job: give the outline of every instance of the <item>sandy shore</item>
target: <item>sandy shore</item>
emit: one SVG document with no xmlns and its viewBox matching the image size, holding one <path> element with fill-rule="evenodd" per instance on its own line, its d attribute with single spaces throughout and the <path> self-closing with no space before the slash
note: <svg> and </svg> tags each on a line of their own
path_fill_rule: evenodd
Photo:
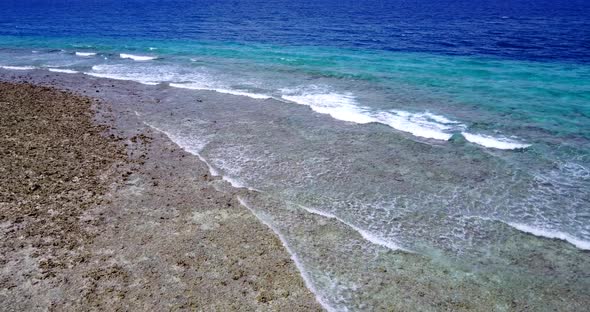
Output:
<svg viewBox="0 0 590 312">
<path fill-rule="evenodd" d="M 70 93 L 28 84 L 0 83 L 0 155 L 0 231 L 2 235 L 0 246 L 0 311 L 142 310 L 265 311 L 313 311 L 321 309 L 314 296 L 306 287 L 289 254 L 270 230 L 237 201 L 237 196 L 248 191 L 229 187 L 226 182 L 210 176 L 207 166 L 196 157 L 180 149 L 163 135 L 139 121 L 128 105 L 134 94 L 112 92 L 105 98 L 102 93 L 113 81 L 84 80 L 77 84 L 75 78 L 38 71 L 25 77 L 3 70 L 0 80 L 16 82 L 28 81 L 75 91 Z M 94 91 L 91 98 L 82 96 Z"/>
</svg>

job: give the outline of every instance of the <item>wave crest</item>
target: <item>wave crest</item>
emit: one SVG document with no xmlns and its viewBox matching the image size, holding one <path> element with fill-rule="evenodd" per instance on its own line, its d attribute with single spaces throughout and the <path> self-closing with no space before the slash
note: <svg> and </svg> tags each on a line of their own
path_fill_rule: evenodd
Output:
<svg viewBox="0 0 590 312">
<path fill-rule="evenodd" d="M 431 139 L 441 140 L 445 141 L 450 139 L 454 131 L 464 129 L 465 126 L 458 122 L 450 120 L 445 117 L 426 112 L 419 113 L 415 113 L 399 110 L 379 111 L 375 112 L 368 108 L 358 104 L 355 97 L 350 93 L 340 93 L 324 91 L 316 87 L 311 90 L 289 89 L 282 89 L 283 95 L 281 96 L 284 100 L 308 106 L 316 112 L 329 115 L 334 118 L 340 120 L 362 124 L 374 122 L 383 124 L 400 131 L 410 133 L 416 136 Z"/>
<path fill-rule="evenodd" d="M 91 52 L 75 52 L 76 57 L 77 56 L 86 57 L 96 56 L 97 53 Z"/>
<path fill-rule="evenodd" d="M 135 61 L 147 61 L 154 60 L 158 58 L 157 56 L 145 56 L 129 54 L 121 53 L 120 56 L 120 58 L 125 59 L 131 59 Z"/>
<path fill-rule="evenodd" d="M 506 150 L 522 149 L 527 148 L 531 146 L 530 144 L 522 143 L 509 138 L 501 137 L 495 137 L 486 135 L 467 133 L 469 132 L 462 132 L 463 137 L 468 141 L 488 148 L 492 148 Z"/>
</svg>

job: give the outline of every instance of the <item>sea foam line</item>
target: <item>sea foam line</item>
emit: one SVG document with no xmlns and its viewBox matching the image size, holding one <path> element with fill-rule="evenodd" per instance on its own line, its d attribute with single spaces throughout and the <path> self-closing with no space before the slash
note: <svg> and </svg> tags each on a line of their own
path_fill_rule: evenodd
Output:
<svg viewBox="0 0 590 312">
<path fill-rule="evenodd" d="M 555 231 L 544 229 L 539 227 L 531 226 L 526 224 L 510 222 L 503 222 L 508 225 L 522 232 L 528 233 L 538 237 L 543 237 L 551 239 L 557 239 L 565 241 L 573 245 L 579 249 L 584 250 L 590 250 L 590 241 L 583 240 L 566 233 L 559 231 Z"/>
<path fill-rule="evenodd" d="M 351 228 L 357 232 L 366 240 L 372 243 L 389 249 L 395 251 L 402 251 L 410 253 L 413 252 L 400 246 L 392 242 L 376 236 L 373 234 L 350 223 L 332 214 L 328 213 L 304 206 L 298 205 L 300 207 L 310 213 L 318 215 L 330 219 L 334 219 L 346 225 Z"/>
<path fill-rule="evenodd" d="M 203 90 L 214 91 L 220 93 L 229 94 L 233 95 L 244 96 L 256 99 L 270 99 L 271 96 L 263 94 L 249 92 L 241 90 L 236 90 L 224 88 L 218 88 L 197 83 L 168 83 L 171 87 L 187 89 L 196 90 Z"/>
<path fill-rule="evenodd" d="M 222 86 L 215 85 L 215 82 L 203 82 L 175 83 L 171 81 L 175 79 L 174 75 L 170 75 L 166 73 L 157 72 L 153 73 L 147 72 L 131 72 L 125 71 L 125 67 L 104 65 L 96 65 L 92 67 L 93 72 L 86 72 L 85 74 L 96 77 L 122 80 L 133 81 L 148 85 L 156 85 L 160 83 L 168 82 L 170 87 L 197 90 L 201 90 L 214 91 L 220 93 L 248 97 L 262 100 L 269 99 L 272 97 L 265 94 L 255 93 L 237 89 L 232 89 Z"/>
<path fill-rule="evenodd" d="M 296 90 L 286 89 L 282 89 L 283 94 L 281 98 L 290 102 L 308 106 L 315 112 L 329 115 L 336 119 L 360 124 L 373 123 L 380 123 L 400 131 L 410 133 L 414 136 L 446 141 L 452 137 L 451 129 L 462 129 L 465 127 L 459 123 L 440 116 L 429 113 L 413 113 L 397 110 L 374 112 L 369 108 L 358 105 L 354 96 L 350 93 L 342 94 L 334 92 L 310 92 L 301 94 Z"/>
<path fill-rule="evenodd" d="M 486 135 L 473 134 L 466 132 L 462 132 L 463 137 L 468 141 L 488 148 L 492 148 L 506 150 L 522 149 L 527 148 L 531 146 L 531 144 L 522 143 L 508 138 L 498 138 Z"/>
<path fill-rule="evenodd" d="M 488 148 L 508 150 L 527 148 L 532 145 L 504 137 L 495 137 L 465 132 L 467 126 L 457 121 L 451 120 L 443 116 L 433 114 L 429 112 L 413 113 L 400 110 L 374 111 L 357 103 L 355 97 L 350 93 L 340 93 L 332 92 L 313 86 L 310 91 L 298 89 L 281 89 L 281 98 L 289 102 L 308 106 L 317 113 L 329 115 L 335 119 L 361 124 L 373 123 L 380 123 L 400 131 L 412 134 L 417 137 L 446 141 L 450 140 L 453 134 L 459 132 L 470 142 Z"/>
<path fill-rule="evenodd" d="M 187 147 L 188 146 L 183 146 L 176 141 L 178 140 L 174 140 L 174 136 L 166 131 L 155 126 L 145 121 L 143 121 L 144 124 L 159 132 L 164 134 L 173 142 L 182 149 L 196 156 L 204 163 L 205 163 L 208 168 L 209 171 L 212 176 L 220 176 L 219 172 L 214 168 L 197 152 L 192 149 Z M 138 112 L 135 112 L 137 116 L 140 116 Z"/>
<path fill-rule="evenodd" d="M 389 111 L 376 113 L 373 118 L 378 122 L 389 126 L 400 131 L 410 133 L 415 136 L 439 140 L 448 141 L 452 136 L 453 129 L 463 128 L 465 126 L 457 122 L 451 121 L 442 116 L 435 115 L 430 113 L 413 113 L 397 110 L 393 110 Z M 443 119 L 447 123 L 442 123 Z"/>
<path fill-rule="evenodd" d="M 36 68 L 32 66 L 0 66 L 0 68 L 10 70 L 33 70 Z"/>
<path fill-rule="evenodd" d="M 494 218 L 479 216 L 473 215 L 475 216 L 463 216 L 463 218 L 474 218 L 486 221 L 493 222 L 500 222 L 509 226 L 521 232 L 533 235 L 537 237 L 543 238 L 554 239 L 559 239 L 567 242 L 573 245 L 577 248 L 583 250 L 590 250 L 590 241 L 580 239 L 570 234 L 564 232 L 546 229 L 539 227 L 517 222 L 510 222 Z"/>
<path fill-rule="evenodd" d="M 80 72 L 72 70 L 66 69 L 52 68 L 48 68 L 49 71 L 52 72 L 60 73 L 73 74 L 79 73 Z"/>
<path fill-rule="evenodd" d="M 87 57 L 96 56 L 97 53 L 93 52 L 75 52 L 75 55 L 78 56 L 83 57 Z"/>
<path fill-rule="evenodd" d="M 315 296 L 318 303 L 326 310 L 331 312 L 334 311 L 340 311 L 329 305 L 326 301 L 320 294 L 312 282 L 311 277 L 307 271 L 304 268 L 303 264 L 289 245 L 287 241 L 281 233 L 269 222 L 262 216 L 257 213 L 254 209 L 249 206 L 241 196 L 237 196 L 239 203 L 247 209 L 261 222 L 274 232 L 274 233 L 279 239 L 284 247 L 291 257 L 296 267 L 299 271 L 306 286 Z"/>
<path fill-rule="evenodd" d="M 135 55 L 131 54 L 121 53 L 120 56 L 120 58 L 127 59 L 131 59 L 135 61 L 147 61 L 154 60 L 158 58 L 157 56 L 147 56 Z"/>
<path fill-rule="evenodd" d="M 148 85 L 157 85 L 160 83 L 156 82 L 146 80 L 138 79 L 137 79 L 133 77 L 128 77 L 115 74 L 104 73 L 88 72 L 84 72 L 84 74 L 95 77 L 102 78 L 112 79 L 116 80 L 133 81 L 141 84 Z M 93 71 L 94 69 L 97 66 L 93 66 Z"/>
<path fill-rule="evenodd" d="M 229 183 L 232 187 L 237 188 L 244 188 L 250 190 L 250 191 L 261 192 L 260 190 L 247 186 L 233 178 L 220 174 L 201 154 L 194 149 L 189 147 L 187 144 L 183 144 L 181 139 L 180 139 L 166 131 L 154 126 L 147 122 L 143 121 L 144 124 L 154 129 L 155 130 L 164 134 L 173 142 L 179 147 L 183 150 L 189 153 L 198 157 L 208 168 L 209 172 L 212 176 L 219 177 L 223 180 Z M 139 118 L 140 114 L 135 110 L 135 113 Z"/>
</svg>

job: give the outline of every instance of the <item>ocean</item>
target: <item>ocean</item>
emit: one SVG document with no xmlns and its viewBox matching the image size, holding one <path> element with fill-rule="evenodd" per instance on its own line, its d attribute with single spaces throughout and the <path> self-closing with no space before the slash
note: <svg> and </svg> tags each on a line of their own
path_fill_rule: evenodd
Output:
<svg viewBox="0 0 590 312">
<path fill-rule="evenodd" d="M 339 311 L 377 310 L 381 308 L 440 310 L 459 302 L 475 310 L 517 310 L 525 305 L 537 310 L 578 310 L 590 301 L 590 67 L 590 1 L 479 0 L 475 1 L 378 1 L 320 0 L 316 1 L 62 0 L 4 0 L 0 4 L 0 68 L 25 71 L 35 69 L 139 82 L 166 96 L 159 109 L 136 112 L 143 121 L 209 164 L 211 171 L 238 187 L 250 188 L 256 195 L 240 197 L 243 204 L 277 233 L 293 256 L 307 284 L 327 310 Z M 191 99 L 204 91 L 216 92 L 217 105 L 202 104 Z"/>
</svg>

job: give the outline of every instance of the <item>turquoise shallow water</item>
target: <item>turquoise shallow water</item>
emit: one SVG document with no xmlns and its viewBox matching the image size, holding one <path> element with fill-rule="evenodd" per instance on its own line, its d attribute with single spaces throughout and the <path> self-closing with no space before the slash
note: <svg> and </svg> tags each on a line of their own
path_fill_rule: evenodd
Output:
<svg viewBox="0 0 590 312">
<path fill-rule="evenodd" d="M 481 131 L 505 131 L 509 129 L 517 132 L 536 127 L 541 131 L 548 131 L 557 136 L 569 138 L 576 137 L 589 138 L 590 67 L 582 64 L 504 60 L 495 58 L 447 56 L 433 54 L 390 52 L 355 49 L 336 49 L 332 48 L 205 42 L 128 40 L 122 45 L 117 40 L 95 39 L 58 39 L 3 37 L 3 46 L 37 48 L 45 52 L 49 49 L 68 49 L 66 55 L 87 50 L 103 53 L 103 62 L 96 62 L 100 58 L 60 60 L 58 54 L 19 55 L 3 61 L 4 65 L 16 64 L 29 65 L 32 59 L 40 66 L 54 65 L 80 66 L 80 70 L 87 71 L 96 64 L 112 66 L 112 71 L 120 75 L 144 75 L 136 78 L 154 82 L 165 81 L 199 83 L 238 89 L 267 96 L 300 95 L 301 92 L 284 92 L 284 89 L 315 87 L 324 91 L 344 94 L 351 89 L 357 106 L 380 110 L 398 109 L 430 111 L 451 118 L 462 119 Z M 157 56 L 158 60 L 149 64 L 132 64 L 140 69 L 121 69 L 117 71 L 114 66 L 124 66 L 118 56 L 123 52 Z M 168 70 L 168 77 L 174 73 L 174 66 L 195 70 L 171 79 L 156 76 Z M 216 77 L 207 77 L 207 73 L 216 73 Z M 113 75 L 106 67 L 102 72 Z M 488 124 L 501 124 L 496 129 Z"/>
<path fill-rule="evenodd" d="M 138 117 L 208 163 L 212 170 L 236 186 L 255 188 L 259 192 L 241 196 L 241 202 L 278 233 L 293 255 L 310 288 L 329 310 L 370 310 L 397 308 L 401 310 L 520 310 L 527 306 L 535 310 L 580 310 L 589 303 L 590 226 L 590 66 L 584 57 L 585 43 L 570 29 L 575 22 L 584 31 L 584 19 L 569 11 L 544 20 L 535 14 L 515 20 L 502 10 L 478 20 L 462 16 L 453 22 L 456 27 L 484 27 L 466 35 L 442 31 L 454 39 L 422 42 L 424 38 L 441 38 L 440 28 L 429 35 L 425 25 L 407 40 L 384 36 L 395 24 L 379 26 L 377 21 L 356 24 L 375 35 L 370 43 L 354 29 L 347 29 L 345 20 L 332 20 L 341 28 L 318 24 L 317 29 L 301 15 L 314 38 L 292 25 L 279 11 L 262 15 L 282 16 L 265 38 L 244 20 L 239 28 L 221 17 L 205 22 L 208 33 L 177 23 L 174 30 L 152 15 L 135 14 L 129 21 L 118 20 L 119 33 L 101 18 L 74 28 L 64 24 L 68 16 L 52 25 L 42 9 L 19 17 L 15 5 L 0 34 L 0 67 L 18 73 L 41 69 L 53 72 L 135 81 L 137 90 L 159 104 L 136 108 Z M 537 42 L 531 25 L 562 25 L 549 31 L 562 40 Z M 515 32 L 511 40 L 505 31 L 493 40 L 485 36 L 501 28 Z M 148 22 L 160 21 L 160 27 L 149 28 Z M 253 29 L 239 37 L 237 29 Z M 194 101 L 207 93 L 207 102 Z M 218 25 L 217 36 L 210 35 Z"/>
</svg>

